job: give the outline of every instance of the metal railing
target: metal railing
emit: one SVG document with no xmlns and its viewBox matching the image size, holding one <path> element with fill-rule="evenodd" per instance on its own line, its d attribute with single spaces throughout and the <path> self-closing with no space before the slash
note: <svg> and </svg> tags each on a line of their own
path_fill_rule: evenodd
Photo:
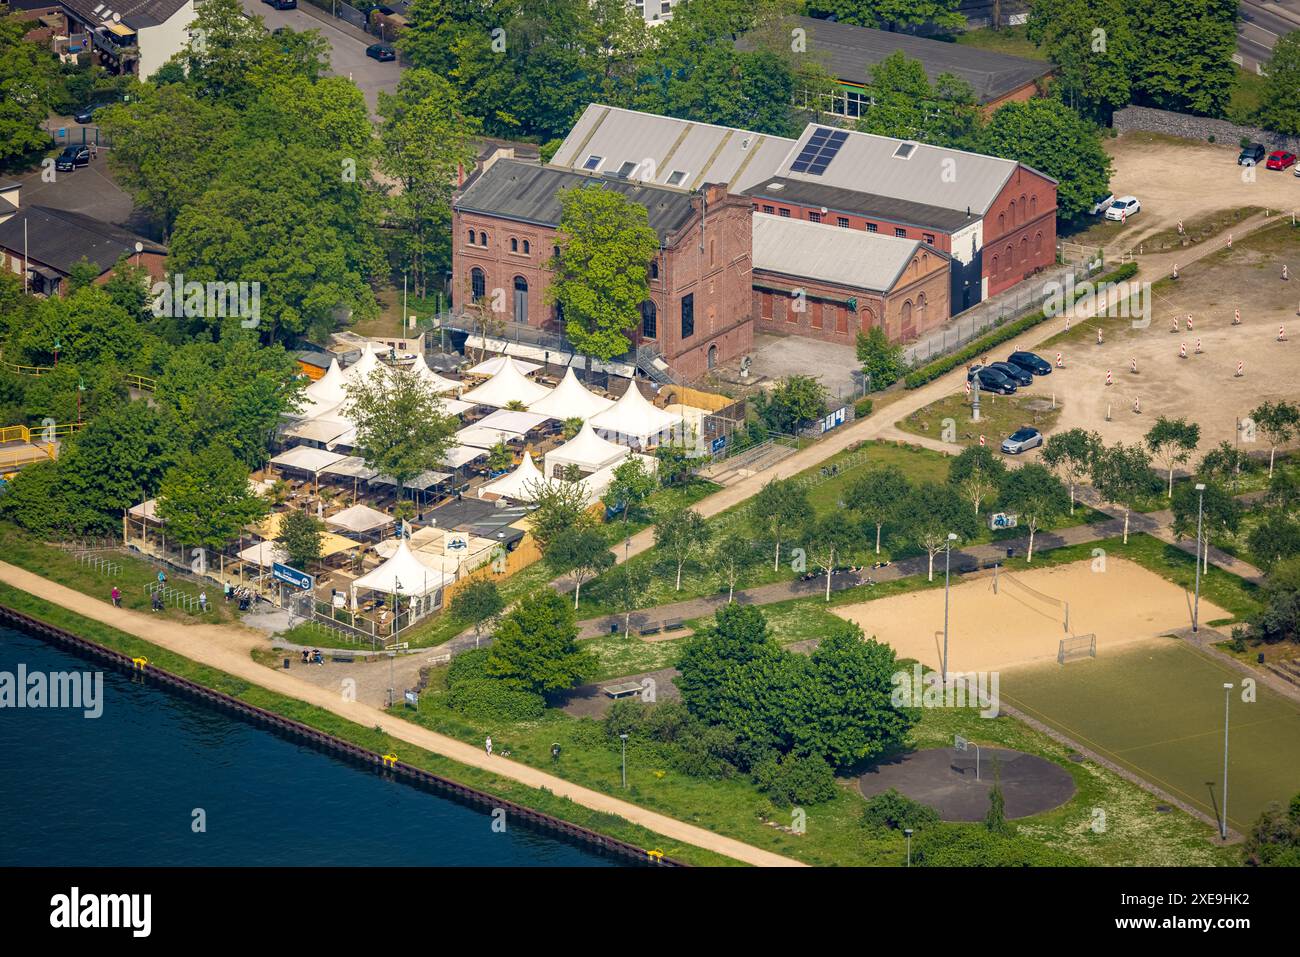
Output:
<svg viewBox="0 0 1300 957">
<path fill-rule="evenodd" d="M 167 585 L 161 582 L 154 582 L 144 585 L 144 593 L 151 598 L 156 594 L 160 594 L 164 603 L 184 610 L 192 614 L 197 610 L 201 610 L 201 605 L 199 597 Z"/>
<path fill-rule="evenodd" d="M 80 563 L 84 564 L 103 575 L 116 576 L 121 573 L 121 564 L 106 556 L 96 554 L 92 552 L 79 552 L 74 554 L 74 558 Z"/>
</svg>

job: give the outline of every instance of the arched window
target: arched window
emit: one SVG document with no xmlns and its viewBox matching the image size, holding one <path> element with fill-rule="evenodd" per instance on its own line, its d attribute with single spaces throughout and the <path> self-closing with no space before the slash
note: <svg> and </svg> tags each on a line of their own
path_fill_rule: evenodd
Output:
<svg viewBox="0 0 1300 957">
<path fill-rule="evenodd" d="M 480 242 L 481 246 L 486 247 L 488 246 L 488 234 L 484 231 L 480 233 Z"/>
<path fill-rule="evenodd" d="M 1041 232 L 1038 232 L 1035 237 L 1035 255 L 1042 254 L 1043 236 Z"/>
<path fill-rule="evenodd" d="M 913 306 L 910 299 L 904 302 L 901 312 L 902 322 L 905 335 L 910 332 L 911 328 Z"/>
<path fill-rule="evenodd" d="M 1022 266 L 1027 265 L 1029 258 L 1029 249 L 1028 236 L 1022 238 L 1020 251 Z"/>
<path fill-rule="evenodd" d="M 654 279 L 659 279 L 659 265 L 657 259 L 651 261 L 649 268 L 649 278 Z"/>
<path fill-rule="evenodd" d="M 482 269 L 478 267 L 474 267 L 471 271 L 471 294 L 473 300 L 480 300 L 485 297 L 486 287 L 486 281 L 485 274 Z"/>
<path fill-rule="evenodd" d="M 709 346 L 707 354 L 707 367 L 711 370 L 715 368 L 717 363 L 718 350 L 716 344 Z"/>
<path fill-rule="evenodd" d="M 1037 196 L 1035 195 L 1030 197 L 1029 204 L 1030 202 L 1030 212 L 1031 218 L 1036 217 L 1037 213 Z"/>
<path fill-rule="evenodd" d="M 995 255 L 992 257 L 991 274 L 997 276 L 999 269 L 999 257 Z"/>
<path fill-rule="evenodd" d="M 1026 196 L 1022 193 L 1019 203 L 1019 207 L 1021 222 L 1025 221 L 1027 206 L 1027 201 Z"/>
<path fill-rule="evenodd" d="M 477 237 L 476 231 L 472 229 L 469 232 L 469 238 L 468 240 L 470 245 L 476 245 Z"/>
<path fill-rule="evenodd" d="M 513 281 L 514 295 L 514 320 L 518 323 L 528 323 L 528 282 L 523 276 L 516 276 Z"/>
<path fill-rule="evenodd" d="M 642 319 L 642 338 L 652 340 L 657 338 L 657 313 L 655 305 L 652 300 L 644 300 L 640 307 Z"/>
<path fill-rule="evenodd" d="M 525 255 L 529 255 L 531 251 L 530 246 L 530 241 L 525 239 L 523 242 L 523 251 Z"/>
<path fill-rule="evenodd" d="M 1005 268 L 1010 271 L 1014 266 L 1014 247 L 1011 243 L 1006 248 L 1006 259 Z"/>
<path fill-rule="evenodd" d="M 518 239 L 511 236 L 510 243 L 511 252 L 518 252 L 519 246 Z"/>
<path fill-rule="evenodd" d="M 1011 226 L 1014 227 L 1016 220 L 1016 204 L 1014 200 L 1011 200 L 1008 211 L 1008 220 Z"/>
<path fill-rule="evenodd" d="M 1001 235 L 1005 230 L 1005 215 L 999 212 L 998 221 L 998 234 Z"/>
<path fill-rule="evenodd" d="M 926 297 L 924 293 L 919 293 L 916 306 L 917 318 L 919 324 L 923 327 L 925 322 L 927 302 Z"/>
</svg>

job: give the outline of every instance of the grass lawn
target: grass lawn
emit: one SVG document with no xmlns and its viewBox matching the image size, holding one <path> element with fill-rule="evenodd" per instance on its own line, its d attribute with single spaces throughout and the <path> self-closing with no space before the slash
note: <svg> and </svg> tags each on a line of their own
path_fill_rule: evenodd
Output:
<svg viewBox="0 0 1300 957">
<path fill-rule="evenodd" d="M 77 560 L 73 551 L 48 544 L 10 523 L 0 521 L 0 559 L 101 600 L 108 600 L 115 584 L 121 591 L 123 607 L 144 611 L 150 611 L 150 597 L 145 591 L 146 586 L 157 581 L 157 573 L 163 566 L 114 550 L 97 552 L 121 567 L 117 575 L 107 575 Z M 234 620 L 233 607 L 223 603 L 220 586 L 213 583 L 201 586 L 173 575 L 167 567 L 169 587 L 196 598 L 202 590 L 209 598 L 207 613 L 189 612 L 169 606 L 158 614 L 184 621 L 220 622 Z"/>
<path fill-rule="evenodd" d="M 668 856 L 702 866 L 737 865 L 731 859 L 662 836 L 612 815 L 591 811 L 572 802 L 479 769 L 472 768 L 398 740 L 372 728 L 366 728 L 326 711 L 193 661 L 175 653 L 83 617 L 11 587 L 0 584 L 0 603 L 119 651 L 148 657 L 153 665 L 236 698 L 349 741 L 376 753 L 397 753 L 403 761 L 495 795 L 646 848 L 658 848 Z"/>
<path fill-rule="evenodd" d="M 952 419 L 955 430 L 955 444 L 965 447 L 978 445 L 980 436 L 984 435 L 990 447 L 999 447 L 1002 440 L 1023 426 L 1031 426 L 1046 434 L 1054 427 L 1061 413 L 1061 402 L 1052 407 L 1051 380 L 1039 379 L 1035 382 L 1043 387 L 1039 393 L 999 396 L 986 392 L 981 393 L 979 422 L 972 421 L 970 402 L 963 393 L 954 394 L 918 410 L 895 424 L 904 432 L 941 440 L 946 419 Z"/>
<path fill-rule="evenodd" d="M 1047 61 L 1047 54 L 1028 39 L 1026 26 L 1006 26 L 999 29 L 984 28 L 967 30 L 957 35 L 954 41 L 960 45 L 1037 60 Z"/>
<path fill-rule="evenodd" d="M 450 709 L 445 702 L 445 668 L 436 668 L 417 712 L 403 711 L 403 716 L 436 730 L 475 743 L 490 733 L 495 743 L 511 751 L 512 757 L 598 790 L 625 797 L 647 807 L 813 865 L 898 866 L 905 864 L 905 843 L 901 833 L 865 829 L 860 822 L 863 804 L 854 776 L 840 778 L 841 790 L 833 801 L 807 808 L 806 831 L 801 836 L 774 827 L 791 823 L 791 809 L 774 807 L 745 774 L 719 780 L 690 777 L 672 768 L 654 746 L 632 740 L 627 745 L 628 790 L 620 788 L 621 757 L 618 739 L 607 737 L 602 724 L 549 709 L 541 720 L 515 723 L 473 719 Z M 1011 747 L 1045 756 L 1067 769 L 1076 781 L 1077 795 L 1060 809 L 1018 823 L 1021 833 L 1074 854 L 1090 864 L 1227 864 L 1235 862 L 1235 850 L 1216 849 L 1210 842 L 1210 829 L 1184 814 L 1157 815 L 1152 798 L 1134 785 L 1099 767 L 1069 762 L 1066 748 L 1012 718 L 982 719 L 971 709 L 926 709 L 908 744 L 918 747 L 948 746 L 956 732 L 983 744 Z M 1112 808 L 1113 826 L 1097 835 L 1088 828 L 1094 806 Z M 551 744 L 561 744 L 560 760 L 552 761 Z"/>
</svg>

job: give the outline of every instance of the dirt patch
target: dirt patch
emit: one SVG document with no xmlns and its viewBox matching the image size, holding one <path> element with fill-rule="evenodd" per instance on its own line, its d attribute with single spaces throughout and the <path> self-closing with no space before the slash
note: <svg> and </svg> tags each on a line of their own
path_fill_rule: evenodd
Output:
<svg viewBox="0 0 1300 957">
<path fill-rule="evenodd" d="M 602 718 L 607 715 L 614 702 L 602 689 L 616 685 L 636 683 L 642 685 L 644 698 L 647 689 L 652 689 L 654 697 L 648 700 L 680 700 L 680 693 L 675 684 L 675 678 L 680 674 L 674 667 L 651 672 L 616 678 L 575 688 L 567 695 L 561 708 L 565 713 L 577 717 Z"/>
</svg>

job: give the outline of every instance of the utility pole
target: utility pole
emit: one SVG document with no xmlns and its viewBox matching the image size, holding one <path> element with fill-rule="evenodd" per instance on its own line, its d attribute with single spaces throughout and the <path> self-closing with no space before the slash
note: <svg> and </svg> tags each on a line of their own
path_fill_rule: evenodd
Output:
<svg viewBox="0 0 1300 957">
<path fill-rule="evenodd" d="M 1195 584 L 1192 629 L 1193 633 L 1198 632 L 1199 591 L 1201 572 L 1200 554 L 1202 547 L 1202 524 L 1204 491 L 1206 487 L 1204 483 L 1199 483 L 1194 487 L 1198 492 L 1197 549 L 1195 564 Z"/>
</svg>

